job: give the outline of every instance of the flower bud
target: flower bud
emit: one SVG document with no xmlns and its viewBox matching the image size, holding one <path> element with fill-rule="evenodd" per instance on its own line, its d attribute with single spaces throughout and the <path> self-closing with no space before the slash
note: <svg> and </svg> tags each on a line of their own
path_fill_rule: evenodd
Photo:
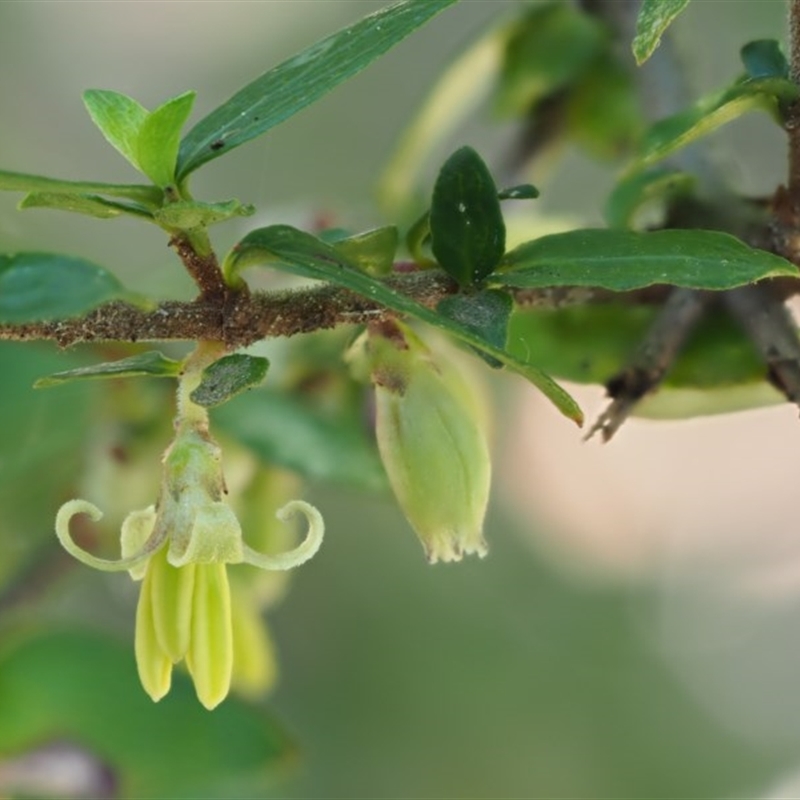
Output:
<svg viewBox="0 0 800 800">
<path fill-rule="evenodd" d="M 478 387 L 470 385 L 467 375 L 457 372 L 449 363 L 435 361 L 431 352 L 408 327 L 393 323 L 371 329 L 366 351 L 376 395 L 376 434 L 381 457 L 395 495 L 408 520 L 420 539 L 430 562 L 460 560 L 463 555 L 475 553 L 482 557 L 487 551 L 482 528 L 489 496 L 491 470 L 490 457 Z"/>
</svg>

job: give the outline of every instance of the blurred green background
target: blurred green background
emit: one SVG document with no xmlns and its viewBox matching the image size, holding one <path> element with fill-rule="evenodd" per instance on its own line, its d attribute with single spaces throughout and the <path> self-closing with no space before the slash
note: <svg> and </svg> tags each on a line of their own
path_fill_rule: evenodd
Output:
<svg viewBox="0 0 800 800">
<path fill-rule="evenodd" d="M 567 445 L 548 437 L 553 428 L 575 443 L 581 434 L 510 378 L 495 381 L 498 406 L 496 497 L 485 528 L 492 552 L 486 560 L 431 568 L 391 499 L 319 484 L 309 494 L 326 516 L 329 536 L 319 556 L 296 574 L 290 594 L 271 619 L 280 659 L 281 681 L 267 704 L 299 751 L 272 776 L 237 775 L 235 764 L 193 786 L 163 769 L 160 796 L 348 798 L 690 798 L 800 796 L 800 647 L 800 569 L 794 500 L 799 448 L 796 416 L 787 408 L 672 426 L 634 422 L 600 456 L 594 443 L 581 449 L 594 472 L 568 460 Z M 316 39 L 384 4 L 365 0 L 0 2 L 0 166 L 74 179 L 133 181 L 136 176 L 94 129 L 79 100 L 85 88 L 110 88 L 132 95 L 149 108 L 190 87 L 198 91 L 195 120 L 262 71 Z M 228 223 L 213 233 L 221 251 L 255 225 L 281 221 L 308 227 L 319 213 L 356 228 L 382 221 L 373 201 L 375 181 L 399 134 L 437 75 L 459 48 L 503 15 L 514 15 L 526 2 L 471 0 L 451 9 L 347 84 L 270 134 L 203 170 L 193 184 L 196 196 L 209 199 L 237 197 L 258 207 L 258 218 Z M 102 630 L 119 630 L 132 666 L 133 587 L 80 570 L 61 582 L 35 566 L 37 552 L 49 553 L 52 519 L 70 475 L 80 469 L 80 444 L 88 434 L 94 388 L 66 388 L 46 396 L 27 389 L 37 376 L 70 366 L 79 355 L 9 346 L 0 350 L 0 485 L 2 647 L 13 645 L 12 628 L 40 616 L 60 626 L 83 619 Z M 129 287 L 158 296 L 189 295 L 191 286 L 170 256 L 162 233 L 125 219 L 103 222 L 44 211 L 16 212 L 17 196 L 0 195 L 0 242 L 4 250 L 51 249 L 82 255 L 118 272 Z M 676 36 L 695 89 L 707 92 L 738 73 L 738 47 L 749 39 L 783 36 L 783 0 L 697 0 L 676 25 Z M 764 195 L 782 179 L 784 150 L 778 130 L 756 115 L 718 134 L 717 154 L 740 190 Z M 562 165 L 544 176 L 541 214 L 569 214 L 593 221 L 614 174 L 569 151 Z M 499 161 L 515 131 L 485 114 L 462 128 L 447 149 L 469 142 Z M 239 747 L 251 746 L 246 710 L 185 717 L 201 740 L 203 728 Z M 0 669 L 0 762 L 21 755 L 2 735 L 27 685 Z M 147 712 L 147 730 L 165 732 L 169 715 L 191 714 L 183 689 Z M 169 762 L 157 734 L 142 747 L 144 760 Z M 106 702 L 87 665 L 85 703 Z M 598 391 L 586 396 L 590 415 L 602 402 Z M 43 440 L 50 455 L 44 467 L 35 450 Z"/>
</svg>

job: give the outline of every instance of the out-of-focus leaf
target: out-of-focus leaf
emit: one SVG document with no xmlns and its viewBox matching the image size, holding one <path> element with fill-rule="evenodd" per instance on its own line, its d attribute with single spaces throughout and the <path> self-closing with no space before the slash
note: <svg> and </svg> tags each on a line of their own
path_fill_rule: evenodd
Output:
<svg viewBox="0 0 800 800">
<path fill-rule="evenodd" d="M 696 178 L 692 174 L 665 168 L 657 168 L 635 173 L 624 178 L 614 187 L 605 204 L 604 215 L 609 226 L 613 228 L 632 228 L 636 212 L 647 203 L 658 200 L 665 201 L 674 196 L 688 193 L 695 186 Z"/>
<path fill-rule="evenodd" d="M 504 115 L 517 116 L 528 113 L 533 105 L 547 95 L 563 87 L 577 78 L 603 49 L 608 41 L 608 34 L 596 18 L 580 12 L 570 4 L 557 2 L 536 6 L 518 22 L 507 43 L 495 103 L 498 112 Z"/>
<path fill-rule="evenodd" d="M 431 248 L 441 267 L 463 287 L 475 286 L 494 270 L 505 251 L 505 228 L 496 186 L 488 168 L 476 151 L 470 147 L 462 147 L 450 156 L 441 168 L 434 187 L 430 213 Z"/>
<path fill-rule="evenodd" d="M 256 796 L 267 790 L 277 771 L 286 767 L 295 755 L 295 747 L 286 734 L 263 707 L 246 704 L 232 696 L 210 715 L 197 701 L 189 678 L 176 669 L 170 694 L 157 705 L 148 698 L 139 684 L 131 646 L 123 646 L 99 634 L 76 630 L 29 634 L 6 640 L 0 657 L 0 693 L 3 705 L 3 724 L 0 728 L 0 754 L 14 755 L 47 741 L 73 742 L 92 753 L 112 770 L 119 797 L 149 798 L 210 796 L 221 792 L 228 796 Z"/>
<path fill-rule="evenodd" d="M 486 353 L 534 383 L 558 408 L 562 413 L 580 424 L 583 418 L 580 409 L 573 399 L 545 373 L 516 359 L 464 326 L 428 308 L 403 294 L 398 290 L 364 273 L 341 256 L 333 247 L 311 235 L 285 225 L 277 225 L 252 231 L 234 247 L 224 262 L 223 269 L 229 284 L 235 285 L 240 271 L 250 266 L 269 266 L 306 277 L 334 283 L 401 313 L 415 317 L 448 333 L 463 342 Z"/>
<path fill-rule="evenodd" d="M 368 16 L 356 23 L 325 38 L 257 78 L 196 124 L 182 141 L 178 159 L 178 180 L 182 179 L 202 165 L 257 137 L 301 110 L 361 70 L 456 0 L 403 0 Z"/>
<path fill-rule="evenodd" d="M 546 236 L 523 244 L 506 254 L 501 271 L 493 273 L 491 281 L 496 284 L 524 289 L 558 286 L 591 286 L 617 291 L 627 291 L 655 284 L 666 284 L 696 289 L 725 290 L 767 278 L 783 276 L 798 277 L 797 268 L 786 260 L 769 252 L 750 248 L 735 237 L 715 231 L 693 230 L 665 230 L 650 232 L 638 232 L 608 229 L 584 229 Z"/>
<path fill-rule="evenodd" d="M 237 395 L 261 384 L 266 376 L 270 364 L 266 358 L 240 354 L 231 354 L 220 359 L 212 364 L 203 371 L 200 384 L 190 395 L 192 401 L 204 407 L 214 407 L 225 403 Z"/>
<path fill-rule="evenodd" d="M 353 485 L 372 490 L 386 488 L 386 478 L 374 443 L 367 434 L 365 424 L 355 415 L 327 415 L 307 403 L 299 395 L 271 390 L 260 390 L 242 396 L 214 412 L 214 426 L 250 449 L 268 464 L 285 467 L 308 478 Z"/>
<path fill-rule="evenodd" d="M 105 195 L 129 199 L 150 209 L 156 208 L 161 204 L 162 193 L 157 187 L 144 185 L 112 184 L 98 182 L 68 181 L 41 176 L 0 170 L 0 190 L 50 194 Z"/>
<path fill-rule="evenodd" d="M 146 207 L 136 204 L 113 200 L 94 195 L 47 193 L 29 193 L 18 204 L 18 209 L 43 208 L 79 213 L 96 218 L 105 219 L 115 218 L 125 213 L 141 217 L 152 218 L 152 214 Z"/>
<path fill-rule="evenodd" d="M 398 229 L 393 225 L 378 228 L 354 235 L 328 240 L 338 252 L 342 254 L 348 261 L 359 266 L 362 270 L 371 275 L 378 277 L 385 276 L 391 273 L 399 240 Z"/>
<path fill-rule="evenodd" d="M 634 57 L 639 65 L 643 64 L 652 54 L 660 43 L 661 36 L 672 22 L 688 5 L 689 0 L 642 0 L 638 18 L 636 34 L 632 46 Z"/>
<path fill-rule="evenodd" d="M 796 99 L 800 93 L 800 89 L 791 81 L 785 78 L 770 78 L 747 79 L 736 83 L 728 89 L 705 98 L 684 111 L 656 122 L 644 135 L 640 151 L 632 169 L 638 169 L 662 159 L 671 153 L 712 132 L 723 125 L 751 111 L 762 110 L 770 114 L 776 121 L 781 122 L 780 105 Z"/>
<path fill-rule="evenodd" d="M 749 42 L 741 48 L 740 54 L 747 73 L 750 78 L 763 78 L 768 77 L 789 78 L 789 65 L 785 56 L 782 51 L 779 43 L 773 39 L 763 39 Z"/>
<path fill-rule="evenodd" d="M 594 156 L 600 158 L 618 158 L 632 150 L 644 130 L 644 122 L 633 78 L 629 69 L 609 54 L 597 58 L 571 89 L 565 101 L 565 118 L 570 137 Z"/>
<path fill-rule="evenodd" d="M 57 372 L 37 380 L 34 384 L 34 388 L 47 388 L 76 380 L 91 379 L 142 377 L 174 377 L 179 375 L 183 363 L 166 357 L 158 351 L 150 351 L 116 361 L 98 364 Z"/>
<path fill-rule="evenodd" d="M 157 210 L 154 214 L 155 221 L 162 226 L 169 229 L 190 230 L 202 227 L 206 227 L 236 217 L 242 217 L 251 216 L 255 211 L 254 206 L 243 204 L 236 199 L 227 201 L 212 203 L 208 203 L 197 201 L 180 201 L 168 204 Z"/>
<path fill-rule="evenodd" d="M 169 100 L 147 115 L 139 128 L 136 145 L 138 166 L 158 187 L 165 187 L 174 183 L 175 173 L 181 130 L 191 112 L 196 92 L 190 91 Z"/>
<path fill-rule="evenodd" d="M 69 318 L 86 312 L 108 301 L 127 298 L 128 294 L 116 277 L 106 270 L 84 259 L 58 254 L 25 252 L 12 255 L 0 255 L 0 323 L 20 323 Z"/>
<path fill-rule="evenodd" d="M 520 184 L 499 190 L 497 194 L 498 199 L 502 201 L 507 200 L 520 200 L 535 199 L 539 197 L 540 193 L 536 187 L 531 184 Z"/>
</svg>

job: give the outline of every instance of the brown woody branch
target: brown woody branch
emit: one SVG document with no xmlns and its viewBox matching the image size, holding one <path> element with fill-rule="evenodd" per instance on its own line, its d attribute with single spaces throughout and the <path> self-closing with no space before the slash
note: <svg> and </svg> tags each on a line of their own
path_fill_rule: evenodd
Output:
<svg viewBox="0 0 800 800">
<path fill-rule="evenodd" d="M 121 302 L 111 302 L 98 307 L 81 318 L 20 324 L 0 324 L 0 339 L 17 341 L 50 340 L 64 347 L 87 342 L 195 341 L 204 340 L 224 342 L 231 350 L 244 347 L 265 338 L 293 335 L 331 328 L 344 324 L 358 324 L 390 318 L 398 315 L 379 303 L 335 286 L 327 285 L 278 292 L 230 293 L 225 297 L 201 298 L 190 302 L 166 301 L 151 310 L 143 310 Z M 387 281 L 388 285 L 429 308 L 456 290 L 455 284 L 440 271 L 425 271 L 398 276 Z M 519 291 L 519 301 L 525 305 L 554 308 L 614 295 L 583 287 L 563 288 Z"/>
</svg>

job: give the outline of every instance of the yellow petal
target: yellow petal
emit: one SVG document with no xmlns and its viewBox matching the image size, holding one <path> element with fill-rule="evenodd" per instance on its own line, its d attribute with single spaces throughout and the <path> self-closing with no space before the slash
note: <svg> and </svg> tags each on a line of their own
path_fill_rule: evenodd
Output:
<svg viewBox="0 0 800 800">
<path fill-rule="evenodd" d="M 150 571 L 148 571 L 142 585 L 136 614 L 135 651 L 138 673 L 142 686 L 155 703 L 168 693 L 171 683 L 172 662 L 159 645 L 154 626 L 151 590 L 152 580 Z"/>
<path fill-rule="evenodd" d="M 163 548 L 152 556 L 147 574 L 151 577 L 154 627 L 160 646 L 175 664 L 184 657 L 188 649 L 191 635 L 191 619 L 196 566 L 192 563 L 177 569 L 168 563 L 167 548 Z"/>
<path fill-rule="evenodd" d="M 274 646 L 267 627 L 261 615 L 255 598 L 243 588 L 234 586 L 232 590 L 232 606 L 233 664 L 232 685 L 237 692 L 254 699 L 264 695 L 276 684 L 278 673 Z"/>
<path fill-rule="evenodd" d="M 217 706 L 227 695 L 230 688 L 233 665 L 233 643 L 230 590 L 225 564 L 221 563 L 197 564 L 196 568 L 191 625 L 191 639 L 187 656 L 187 664 L 193 678 L 198 699 L 209 711 Z"/>
</svg>

